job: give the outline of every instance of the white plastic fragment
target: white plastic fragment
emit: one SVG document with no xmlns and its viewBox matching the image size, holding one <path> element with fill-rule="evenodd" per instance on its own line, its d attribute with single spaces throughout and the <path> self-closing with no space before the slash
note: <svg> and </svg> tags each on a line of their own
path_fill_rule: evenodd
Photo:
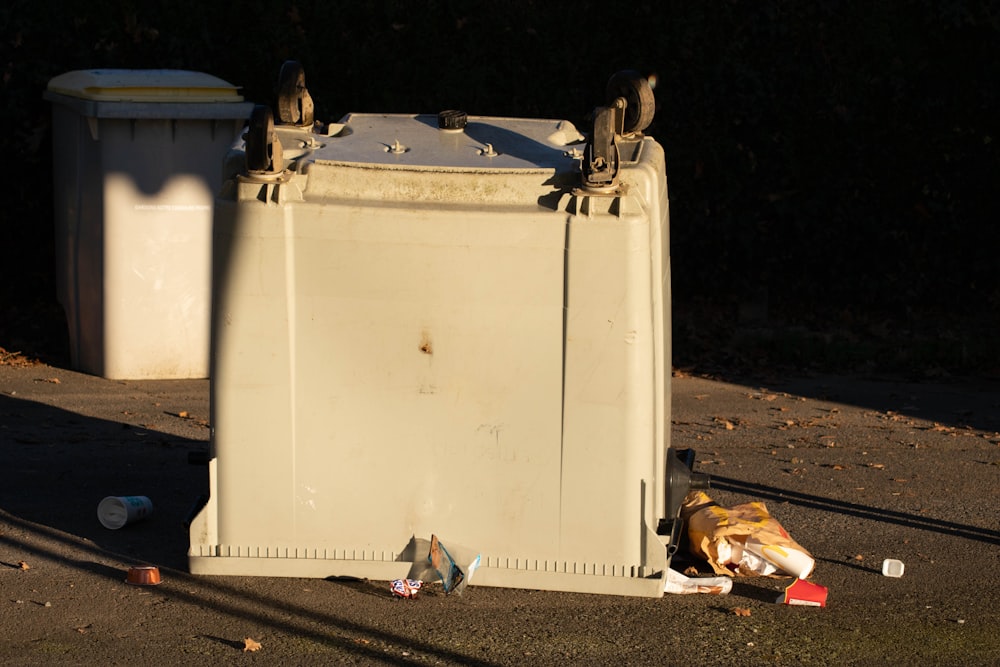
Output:
<svg viewBox="0 0 1000 667">
<path fill-rule="evenodd" d="M 898 578 L 903 576 L 905 567 L 902 561 L 895 559 L 884 559 L 882 566 L 882 573 L 884 576 Z"/>
<path fill-rule="evenodd" d="M 688 577 L 672 569 L 668 569 L 664 592 L 675 594 L 694 594 L 699 593 L 723 595 L 728 594 L 732 587 L 732 579 L 726 576 L 714 577 Z"/>
</svg>

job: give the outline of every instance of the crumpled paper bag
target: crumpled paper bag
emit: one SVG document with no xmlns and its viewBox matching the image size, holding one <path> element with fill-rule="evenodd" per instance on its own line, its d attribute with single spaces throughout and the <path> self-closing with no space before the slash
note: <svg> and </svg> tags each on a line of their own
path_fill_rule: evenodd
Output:
<svg viewBox="0 0 1000 667">
<path fill-rule="evenodd" d="M 717 574 L 747 576 L 770 575 L 792 575 L 805 580 L 811 573 L 815 562 L 810 554 L 790 536 L 777 520 L 770 516 L 763 502 L 757 501 L 722 508 L 702 491 L 694 491 L 685 498 L 680 515 L 687 525 L 690 549 L 693 554 L 706 560 Z"/>
</svg>

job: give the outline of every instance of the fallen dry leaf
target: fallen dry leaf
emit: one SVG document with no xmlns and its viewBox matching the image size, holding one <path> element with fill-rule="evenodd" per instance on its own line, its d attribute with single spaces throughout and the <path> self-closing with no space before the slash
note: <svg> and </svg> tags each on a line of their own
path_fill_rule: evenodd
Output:
<svg viewBox="0 0 1000 667">
<path fill-rule="evenodd" d="M 178 417 L 183 418 L 187 418 L 189 415 L 190 414 L 186 411 L 181 411 L 178 413 Z"/>
<path fill-rule="evenodd" d="M 752 614 L 749 608 L 737 607 L 733 609 L 733 613 L 738 616 L 744 617 L 748 617 Z"/>
<path fill-rule="evenodd" d="M 728 420 L 718 417 L 714 417 L 714 421 L 723 425 L 726 430 L 732 430 L 735 428 L 732 422 Z"/>
<path fill-rule="evenodd" d="M 255 652 L 261 649 L 263 647 L 260 643 L 249 637 L 244 639 L 244 652 Z"/>
<path fill-rule="evenodd" d="M 864 556 L 862 554 L 858 554 L 854 556 L 854 560 L 858 561 L 862 561 L 864 560 Z"/>
<path fill-rule="evenodd" d="M 31 569 L 31 566 L 24 561 L 22 560 L 17 563 L 18 568 L 22 570 L 22 571 L 26 571 Z"/>
<path fill-rule="evenodd" d="M 690 566 L 684 570 L 683 574 L 686 576 L 696 576 L 700 573 L 697 568 L 693 566 Z"/>
<path fill-rule="evenodd" d="M 36 359 L 31 359 L 24 356 L 20 351 L 8 351 L 0 346 L 0 365 L 8 365 L 18 367 L 24 367 L 38 365 L 41 363 Z"/>
</svg>

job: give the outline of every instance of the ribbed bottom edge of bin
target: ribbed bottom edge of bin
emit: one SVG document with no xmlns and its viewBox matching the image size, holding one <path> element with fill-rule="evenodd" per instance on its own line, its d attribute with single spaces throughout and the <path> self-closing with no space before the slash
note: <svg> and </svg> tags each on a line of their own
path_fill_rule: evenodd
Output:
<svg viewBox="0 0 1000 667">
<path fill-rule="evenodd" d="M 379 561 L 307 558 L 217 556 L 189 555 L 189 568 L 193 575 L 256 576 L 316 578 L 349 577 L 388 581 L 407 577 L 413 563 L 406 561 Z M 469 581 L 469 586 L 482 586 L 643 597 L 662 597 L 664 592 L 667 562 L 663 568 L 644 577 L 529 569 L 520 569 L 482 565 L 476 569 Z"/>
</svg>

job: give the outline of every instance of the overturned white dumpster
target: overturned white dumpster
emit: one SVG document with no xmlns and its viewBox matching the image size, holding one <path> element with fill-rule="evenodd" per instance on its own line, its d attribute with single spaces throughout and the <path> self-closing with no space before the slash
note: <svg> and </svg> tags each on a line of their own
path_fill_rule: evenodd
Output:
<svg viewBox="0 0 1000 667">
<path fill-rule="evenodd" d="M 663 595 L 673 521 L 670 480 L 687 484 L 687 475 L 669 475 L 670 333 L 667 191 L 662 147 L 641 133 L 650 115 L 623 114 L 626 105 L 652 102 L 646 81 L 627 77 L 623 96 L 600 108 L 590 141 L 566 121 L 465 116 L 455 111 L 432 115 L 351 114 L 329 128 L 313 124 L 308 94 L 279 103 L 279 124 L 272 124 L 270 110 L 258 107 L 215 211 L 211 496 L 191 525 L 190 567 L 194 573 L 317 577 L 352 576 L 390 580 L 404 577 L 420 554 L 411 545 L 436 533 L 477 550 L 482 558 L 470 584 L 651 596 Z"/>
</svg>

